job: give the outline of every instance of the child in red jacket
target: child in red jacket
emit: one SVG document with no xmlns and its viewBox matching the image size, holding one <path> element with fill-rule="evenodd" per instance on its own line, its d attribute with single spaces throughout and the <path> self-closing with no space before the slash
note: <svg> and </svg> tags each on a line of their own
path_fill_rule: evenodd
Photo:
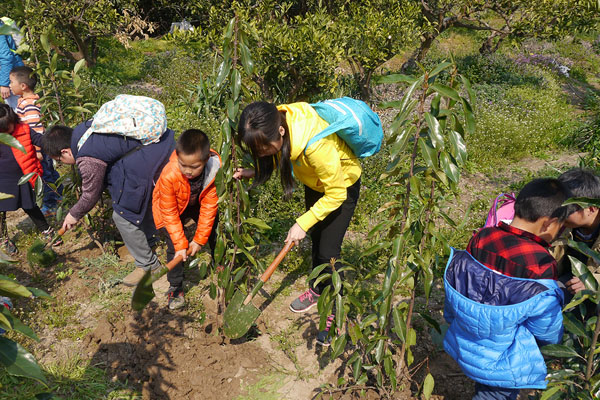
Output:
<svg viewBox="0 0 600 400">
<path fill-rule="evenodd" d="M 22 208 L 31 219 L 35 225 L 49 241 L 54 235 L 53 229 L 49 225 L 37 204 L 33 190 L 37 179 L 41 179 L 42 167 L 37 157 L 32 139 L 40 139 L 30 129 L 28 125 L 21 123 L 18 117 L 8 105 L 0 103 L 0 132 L 12 135 L 25 149 L 25 153 L 0 142 L 0 145 L 0 188 L 0 192 L 12 196 L 0 200 L 0 246 L 10 256 L 16 255 L 18 250 L 14 243 L 9 239 L 6 222 L 6 212 Z M 35 173 L 30 179 L 22 185 L 17 184 L 21 177 L 30 173 Z M 62 243 L 57 241 L 55 245 Z"/>
<path fill-rule="evenodd" d="M 208 241 L 213 253 L 216 240 L 216 227 L 218 223 L 217 194 L 215 183 L 215 177 L 221 165 L 221 160 L 218 154 L 210 148 L 209 138 L 201 130 L 192 129 L 184 131 L 177 141 L 176 147 L 168 163 L 163 170 L 153 192 L 152 206 L 155 225 L 166 236 L 167 250 L 167 262 L 180 254 L 185 262 L 189 248 L 189 255 L 194 256 Z M 173 310 L 185 306 L 183 287 L 183 261 L 166 274 L 170 287 L 167 293 L 169 297 L 168 307 Z M 194 237 L 191 242 L 186 239 L 183 226 L 188 219 L 193 219 L 197 225 Z"/>
</svg>

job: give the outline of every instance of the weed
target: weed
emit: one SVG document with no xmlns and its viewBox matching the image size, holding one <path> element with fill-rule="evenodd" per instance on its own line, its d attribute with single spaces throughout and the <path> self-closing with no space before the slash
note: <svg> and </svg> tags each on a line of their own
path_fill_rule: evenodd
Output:
<svg viewBox="0 0 600 400">
<path fill-rule="evenodd" d="M 281 399 L 281 394 L 277 392 L 284 384 L 284 375 L 280 374 L 273 374 L 262 377 L 257 384 L 249 385 L 243 389 L 248 393 L 238 396 L 235 400 L 276 400 Z"/>
<path fill-rule="evenodd" d="M 298 378 L 302 380 L 306 380 L 314 376 L 308 372 L 300 365 L 295 349 L 304 342 L 302 339 L 298 340 L 298 338 L 293 334 L 298 331 L 302 323 L 298 320 L 296 320 L 285 329 L 278 334 L 270 337 L 271 340 L 277 343 L 277 348 L 283 352 L 294 365 L 296 369 Z"/>
</svg>

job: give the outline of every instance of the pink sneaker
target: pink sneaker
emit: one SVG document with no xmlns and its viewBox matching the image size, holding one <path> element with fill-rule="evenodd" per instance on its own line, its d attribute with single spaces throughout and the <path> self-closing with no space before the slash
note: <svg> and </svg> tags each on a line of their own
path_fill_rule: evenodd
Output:
<svg viewBox="0 0 600 400">
<path fill-rule="evenodd" d="M 318 299 L 320 295 L 315 292 L 310 288 L 301 295 L 290 304 L 290 311 L 297 313 L 302 313 L 307 311 L 311 308 L 317 304 Z"/>
</svg>

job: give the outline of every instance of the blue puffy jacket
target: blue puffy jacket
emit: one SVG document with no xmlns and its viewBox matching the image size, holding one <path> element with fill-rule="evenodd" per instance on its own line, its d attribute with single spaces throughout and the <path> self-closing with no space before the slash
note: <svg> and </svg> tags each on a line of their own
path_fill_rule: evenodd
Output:
<svg viewBox="0 0 600 400">
<path fill-rule="evenodd" d="M 0 86 L 9 87 L 9 75 L 11 70 L 15 67 L 24 65 L 20 56 L 13 52 L 17 47 L 11 35 L 0 35 Z M 4 25 L 1 21 L 0 26 Z"/>
<path fill-rule="evenodd" d="M 539 346 L 560 342 L 563 333 L 562 314 L 563 293 L 554 280 L 538 280 L 509 277 L 493 271 L 475 260 L 468 252 L 453 250 L 444 275 L 446 297 L 444 315 L 450 326 L 444 338 L 444 348 L 458 363 L 466 375 L 475 381 L 491 386 L 505 388 L 545 388 L 547 371 Z"/>
</svg>

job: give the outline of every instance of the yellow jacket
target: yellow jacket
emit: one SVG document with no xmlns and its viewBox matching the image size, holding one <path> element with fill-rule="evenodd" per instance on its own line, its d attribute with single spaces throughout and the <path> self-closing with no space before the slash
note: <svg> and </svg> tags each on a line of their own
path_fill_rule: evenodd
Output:
<svg viewBox="0 0 600 400">
<path fill-rule="evenodd" d="M 331 135 L 316 142 L 304 151 L 307 143 L 314 136 L 328 126 L 327 122 L 323 120 L 309 104 L 303 102 L 277 106 L 280 111 L 286 111 L 286 120 L 289 130 L 291 150 L 291 160 L 295 177 L 308 187 L 324 194 L 310 209 L 296 220 L 302 229 L 306 231 L 319 221 L 323 220 L 328 214 L 335 210 L 343 203 L 347 196 L 347 188 L 355 183 L 361 175 L 361 168 L 359 160 L 345 142 L 336 135 Z"/>
</svg>

